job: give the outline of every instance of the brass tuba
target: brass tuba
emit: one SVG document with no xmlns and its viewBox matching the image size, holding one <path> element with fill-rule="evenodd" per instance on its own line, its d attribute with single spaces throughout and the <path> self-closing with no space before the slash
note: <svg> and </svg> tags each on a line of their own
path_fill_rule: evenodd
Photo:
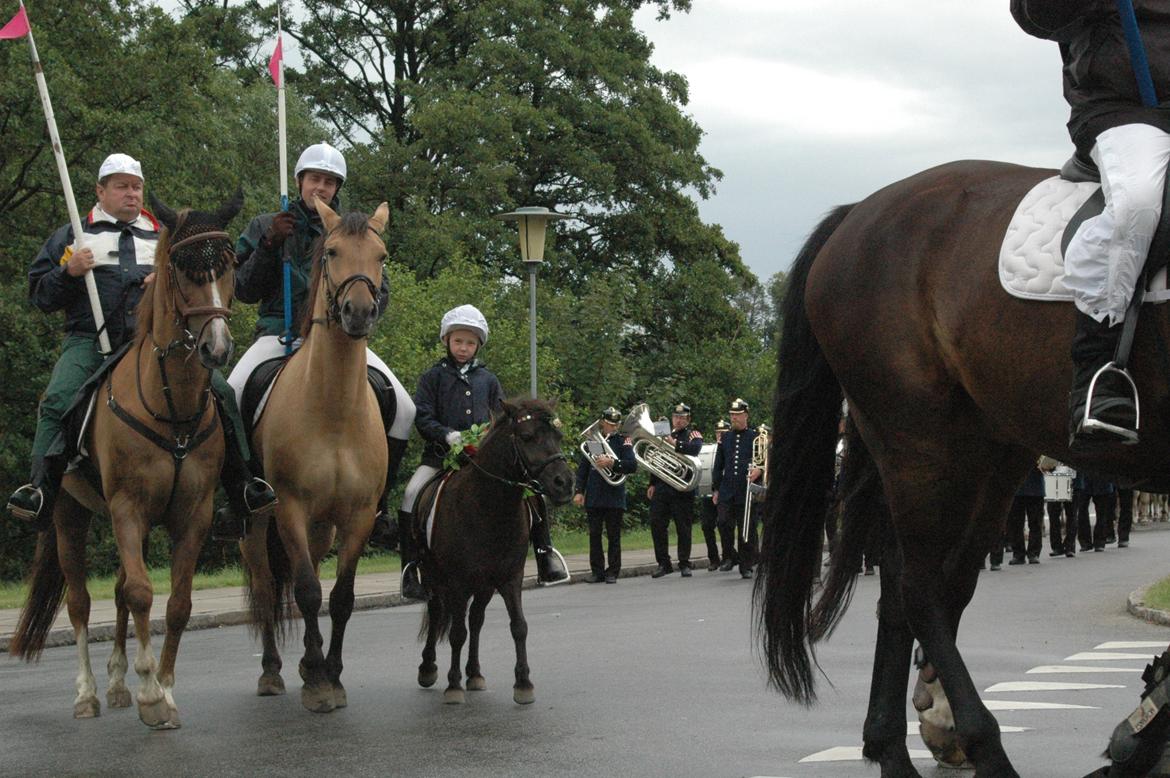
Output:
<svg viewBox="0 0 1170 778">
<path fill-rule="evenodd" d="M 602 468 L 597 465 L 596 458 L 603 455 L 610 457 L 616 461 L 618 457 L 612 449 L 601 429 L 601 421 L 597 420 L 579 434 L 582 439 L 580 450 L 600 476 L 609 484 L 615 486 L 621 485 L 627 479 L 625 474 L 618 474 L 611 468 Z M 599 447 L 601 453 L 595 453 Z"/>
<path fill-rule="evenodd" d="M 748 541 L 751 526 L 752 504 L 766 493 L 767 485 L 770 432 L 766 424 L 761 424 L 757 429 L 757 434 L 752 443 L 752 454 L 749 472 L 751 468 L 758 468 L 763 471 L 760 480 L 754 483 L 745 477 L 745 506 L 741 524 L 741 536 L 744 542 Z"/>
<path fill-rule="evenodd" d="M 697 458 L 680 454 L 656 435 L 647 404 L 641 403 L 633 407 L 622 424 L 621 432 L 631 439 L 635 459 L 638 464 L 680 492 L 691 492 L 698 483 L 700 472 Z"/>
</svg>

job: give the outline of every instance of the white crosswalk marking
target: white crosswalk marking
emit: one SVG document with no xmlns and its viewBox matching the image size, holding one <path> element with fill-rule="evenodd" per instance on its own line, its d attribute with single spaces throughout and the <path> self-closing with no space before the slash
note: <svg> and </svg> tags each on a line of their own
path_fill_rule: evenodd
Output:
<svg viewBox="0 0 1170 778">
<path fill-rule="evenodd" d="M 843 746 L 830 748 L 813 754 L 801 759 L 799 763 L 847 761 L 860 761 L 862 757 L 862 746 Z M 911 759 L 932 759 L 931 753 L 924 749 L 909 749 Z"/>
<path fill-rule="evenodd" d="M 1167 648 L 1167 641 L 1113 641 L 1100 644 L 1093 649 L 1096 650 L 1112 650 L 1135 649 L 1146 648 L 1159 649 L 1163 649 Z"/>
<path fill-rule="evenodd" d="M 1095 706 L 1082 705 L 1076 704 L 1027 701 L 993 700 L 981 700 L 989 711 L 1012 711 L 1035 710 L 1057 710 L 1086 709 L 1090 710 L 1099 709 Z"/>
<path fill-rule="evenodd" d="M 1097 652 L 1081 652 L 1065 658 L 1063 661 L 1106 661 L 1133 660 L 1150 661 L 1153 657 L 1149 654 L 1123 653 Z"/>
<path fill-rule="evenodd" d="M 1028 670 L 1026 674 L 1076 674 L 1099 673 L 1128 673 L 1141 672 L 1143 668 L 1138 666 L 1124 667 L 1113 667 L 1082 665 L 1077 666 L 1071 665 L 1043 665 Z"/>
</svg>

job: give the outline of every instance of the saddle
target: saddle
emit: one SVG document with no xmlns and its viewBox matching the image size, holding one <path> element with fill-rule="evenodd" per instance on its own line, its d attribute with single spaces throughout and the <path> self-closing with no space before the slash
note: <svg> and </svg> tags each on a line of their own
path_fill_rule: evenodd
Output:
<svg viewBox="0 0 1170 778">
<path fill-rule="evenodd" d="M 412 532 L 413 536 L 419 541 L 419 548 L 425 551 L 429 550 L 433 529 L 434 520 L 437 509 L 439 496 L 446 481 L 455 471 L 451 470 L 441 470 L 431 477 L 422 487 L 419 492 L 411 511 L 413 526 L 402 529 Z"/>
</svg>

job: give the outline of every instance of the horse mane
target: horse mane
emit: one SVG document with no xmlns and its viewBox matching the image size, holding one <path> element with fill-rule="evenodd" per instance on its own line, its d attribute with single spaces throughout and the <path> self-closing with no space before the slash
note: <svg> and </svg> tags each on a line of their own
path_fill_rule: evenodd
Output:
<svg viewBox="0 0 1170 778">
<path fill-rule="evenodd" d="M 555 402 L 526 396 L 520 396 L 506 401 L 506 405 L 516 409 L 522 415 L 527 412 L 534 416 L 539 421 L 551 423 L 557 418 Z M 492 422 L 480 446 L 481 449 L 489 443 L 507 425 L 496 423 L 508 417 L 508 413 L 502 408 L 493 413 Z"/>
<path fill-rule="evenodd" d="M 170 275 L 168 271 L 170 264 L 170 250 L 172 230 L 164 225 L 157 241 L 154 262 L 154 278 L 149 288 L 145 290 L 137 305 L 135 312 L 137 321 L 135 337 L 135 343 L 141 345 L 150 335 L 153 325 L 154 304 L 155 294 L 170 294 Z M 191 209 L 183 209 L 178 212 L 174 233 L 181 231 Z"/>
<path fill-rule="evenodd" d="M 312 319 L 319 288 L 322 269 L 323 265 L 321 261 L 323 254 L 327 235 L 336 232 L 344 236 L 362 236 L 369 228 L 369 217 L 364 213 L 357 211 L 350 211 L 341 216 L 341 220 L 337 227 L 329 233 L 324 234 L 315 241 L 312 251 L 312 273 L 309 285 L 309 294 L 305 306 L 302 310 L 300 334 L 302 338 L 307 337 L 313 324 Z"/>
</svg>

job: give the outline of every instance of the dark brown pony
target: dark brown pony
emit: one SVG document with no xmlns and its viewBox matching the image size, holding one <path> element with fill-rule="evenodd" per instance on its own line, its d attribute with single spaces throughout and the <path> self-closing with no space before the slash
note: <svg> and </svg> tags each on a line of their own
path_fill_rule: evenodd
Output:
<svg viewBox="0 0 1170 778">
<path fill-rule="evenodd" d="M 527 624 L 522 611 L 521 592 L 534 502 L 544 511 L 542 499 L 524 499 L 525 491 L 546 495 L 556 506 L 566 504 L 572 497 L 573 475 L 561 448 L 562 434 L 551 404 L 537 399 L 526 399 L 504 404 L 472 461 L 451 475 L 441 488 L 428 549 L 420 570 L 432 589 L 419 637 L 427 636 L 417 677 L 420 686 L 429 687 L 437 681 L 436 643 L 445 637 L 451 645 L 451 663 L 443 702 L 464 703 L 465 697 L 459 665 L 462 647 L 470 632 L 466 670 L 468 690 L 485 689 L 479 661 L 479 637 L 488 603 L 497 591 L 505 602 L 516 651 L 514 701 L 523 705 L 535 701 L 526 654 Z"/>
<path fill-rule="evenodd" d="M 341 680 L 343 635 L 353 608 L 357 561 L 371 531 L 386 475 L 387 445 L 378 404 L 367 380 L 366 343 L 378 316 L 377 291 L 387 251 L 380 235 L 387 221 L 388 207 L 384 202 L 372 218 L 358 212 L 339 216 L 323 203 L 315 203 L 326 232 L 316 251 L 301 348 L 290 358 L 270 392 L 266 408 L 253 434 L 253 443 L 267 479 L 281 497 L 274 518 L 255 521 L 241 547 L 247 575 L 252 614 L 263 643 L 262 671 L 257 690 L 262 697 L 285 692 L 276 640 L 287 616 L 285 604 L 291 591 L 305 623 L 304 652 L 299 668 L 303 682 L 301 702 L 311 712 L 329 712 L 348 703 Z M 322 651 L 323 640 L 318 621 L 323 596 L 318 575 L 320 562 L 338 539 L 337 579 L 329 601 L 332 634 L 327 657 Z"/>
<path fill-rule="evenodd" d="M 110 707 L 128 707 L 126 639 L 129 613 L 133 615 L 139 646 L 134 666 L 141 680 L 137 698 L 140 720 L 154 729 L 178 728 L 180 721 L 173 697 L 174 669 L 179 643 L 190 614 L 192 580 L 196 562 L 211 523 L 213 498 L 223 461 L 224 439 L 216 406 L 210 394 L 210 370 L 225 366 L 234 347 L 226 323 L 234 287 L 234 251 L 225 227 L 242 207 L 242 193 L 213 213 L 183 210 L 177 214 L 152 197 L 152 206 L 165 227 L 156 249 L 154 278 L 137 309 L 137 332 L 132 346 L 96 390 L 94 413 L 83 442 L 101 487 L 100 495 L 79 471 L 66 474 L 53 512 L 53 526 L 41 533 L 30 575 L 30 592 L 9 651 L 30 661 L 39 657 L 61 601 L 65 597 L 80 657 L 74 717 L 95 717 L 101 712 L 88 651 L 89 595 L 86 588 L 86 541 L 92 512 L 110 515 L 121 561 L 115 591 L 117 617 L 114 649 L 108 664 Z M 156 663 L 151 644 L 150 616 L 153 594 L 142 551 L 151 527 L 160 523 L 172 539 L 171 584 L 161 662 Z"/>
<path fill-rule="evenodd" d="M 794 263 L 784 309 L 773 448 L 770 457 L 772 492 L 767 503 L 763 551 L 766 574 L 757 581 L 754 599 L 770 680 L 783 694 L 807 704 L 815 698 L 812 646 L 831 632 L 847 604 L 857 563 L 837 554 L 829 583 L 814 602 L 827 497 L 832 484 L 836 433 L 844 397 L 878 476 L 858 487 L 887 506 L 901 572 L 882 568 L 883 588 L 869 709 L 864 728 L 864 756 L 881 764 L 883 776 L 916 776 L 907 751 L 904 711 L 912 642 L 920 641 L 953 709 L 956 741 L 982 776 L 1016 776 L 1001 743 L 997 722 L 982 702 L 955 643 L 961 615 L 974 593 L 980 560 L 1000 537 L 1010 501 L 1030 465 L 1041 451 L 1075 467 L 1137 479 L 1164 477 L 1170 454 L 1166 343 L 1170 335 L 1166 308 L 1147 308 L 1138 327 L 1132 368 L 1141 396 L 1141 444 L 1094 456 L 1074 455 L 1068 451 L 1067 395 L 1071 380 L 1072 303 L 1032 303 L 1007 295 L 997 278 L 997 254 L 1014 209 L 1030 187 L 1054 172 L 991 162 L 967 161 L 940 166 L 884 188 L 856 205 L 837 208 L 813 232 Z M 865 522 L 879 519 L 882 509 L 859 511 Z"/>
</svg>

